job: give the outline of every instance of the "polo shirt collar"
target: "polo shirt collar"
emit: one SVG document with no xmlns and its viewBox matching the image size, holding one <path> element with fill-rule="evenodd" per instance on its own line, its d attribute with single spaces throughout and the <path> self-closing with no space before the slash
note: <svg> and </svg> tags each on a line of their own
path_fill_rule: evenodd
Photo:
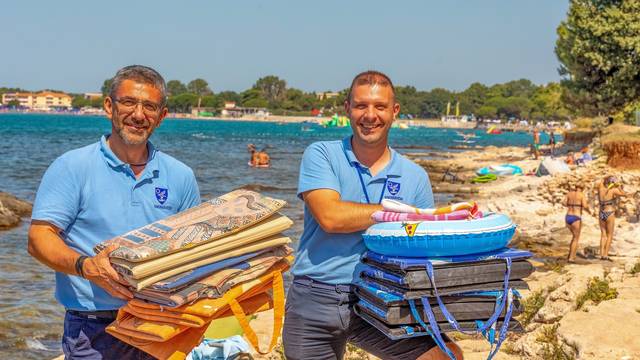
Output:
<svg viewBox="0 0 640 360">
<path fill-rule="evenodd" d="M 107 164 L 114 168 L 122 167 L 126 164 L 116 156 L 107 143 L 107 139 L 110 134 L 106 134 L 101 137 L 100 144 L 100 149 Z M 149 156 L 144 172 L 153 171 L 158 170 L 158 163 L 156 155 L 157 151 L 154 145 L 149 141 L 147 141 L 147 148 Z"/>
<path fill-rule="evenodd" d="M 401 165 L 398 156 L 399 156 L 395 150 L 389 147 L 391 154 L 391 159 L 389 163 L 376 177 L 383 175 L 394 177 L 399 177 L 401 174 Z M 368 167 L 359 162 L 353 151 L 352 145 L 351 143 L 352 135 L 344 138 L 343 141 L 343 148 L 347 159 L 351 166 L 358 166 L 364 169 L 368 169 Z"/>
</svg>

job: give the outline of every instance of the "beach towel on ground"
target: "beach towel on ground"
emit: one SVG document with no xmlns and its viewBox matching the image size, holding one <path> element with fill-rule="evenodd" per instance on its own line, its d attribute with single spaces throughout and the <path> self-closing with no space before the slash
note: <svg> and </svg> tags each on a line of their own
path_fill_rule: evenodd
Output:
<svg viewBox="0 0 640 360">
<path fill-rule="evenodd" d="M 186 248 L 212 241 L 239 231 L 255 224 L 272 215 L 286 204 L 285 201 L 273 199 L 248 190 L 240 189 L 210 200 L 192 208 L 101 243 L 93 249 L 97 253 L 111 244 L 116 244 L 120 246 L 109 255 L 113 258 L 120 258 L 132 261 L 141 261 L 159 257 Z"/>
</svg>

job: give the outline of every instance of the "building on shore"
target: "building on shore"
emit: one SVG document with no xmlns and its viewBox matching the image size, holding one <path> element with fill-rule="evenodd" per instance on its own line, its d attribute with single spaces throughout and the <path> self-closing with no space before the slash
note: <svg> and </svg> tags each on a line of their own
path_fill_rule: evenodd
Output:
<svg viewBox="0 0 640 360">
<path fill-rule="evenodd" d="M 100 99 L 104 96 L 103 95 L 102 93 L 96 93 L 90 92 L 88 93 L 84 93 L 83 95 L 84 99 L 89 100 L 93 100 Z"/>
<path fill-rule="evenodd" d="M 2 104 L 7 105 L 13 101 L 18 101 L 19 106 L 32 110 L 41 111 L 47 111 L 63 109 L 71 109 L 72 97 L 64 93 L 53 92 L 49 91 L 44 91 L 39 93 L 25 92 L 4 93 L 2 97 Z"/>
<path fill-rule="evenodd" d="M 244 116 L 266 117 L 270 115 L 270 114 L 266 108 L 252 107 L 238 107 L 235 102 L 231 101 L 224 102 L 224 106 L 221 112 L 221 116 L 225 117 L 229 117 L 240 118 Z"/>
<path fill-rule="evenodd" d="M 322 100 L 334 98 L 339 96 L 339 92 L 332 92 L 326 91 L 328 92 L 324 92 L 316 93 L 316 95 L 317 99 Z"/>
</svg>

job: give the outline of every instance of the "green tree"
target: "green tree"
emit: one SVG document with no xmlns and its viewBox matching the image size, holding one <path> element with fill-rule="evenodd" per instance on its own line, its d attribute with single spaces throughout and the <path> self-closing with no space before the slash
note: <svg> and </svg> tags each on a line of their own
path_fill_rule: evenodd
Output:
<svg viewBox="0 0 640 360">
<path fill-rule="evenodd" d="M 286 81 L 281 79 L 276 76 L 270 75 L 258 79 L 254 86 L 254 88 L 259 90 L 262 97 L 271 103 L 276 103 L 285 99 L 286 95 Z"/>
<path fill-rule="evenodd" d="M 104 80 L 103 84 L 101 88 L 101 91 L 104 97 L 109 96 L 109 94 L 113 80 L 112 78 L 107 78 L 109 79 Z"/>
<path fill-rule="evenodd" d="M 192 107 L 198 105 L 199 98 L 197 95 L 189 93 L 185 93 L 176 96 L 172 96 L 168 98 L 167 106 L 170 112 L 181 113 L 187 113 L 191 112 Z"/>
<path fill-rule="evenodd" d="M 556 53 L 561 64 L 559 71 L 564 78 L 562 83 L 568 91 L 565 97 L 567 103 L 588 116 L 598 113 L 611 114 L 623 110 L 640 97 L 640 0 L 571 0 L 566 20 L 561 23 L 557 30 Z"/>
<path fill-rule="evenodd" d="M 208 95 L 212 95 L 213 93 L 210 88 L 206 80 L 199 78 L 193 80 L 188 83 L 187 88 L 189 92 L 198 96 L 198 100 L 197 107 L 200 108 L 201 106 L 202 97 Z"/>
<path fill-rule="evenodd" d="M 167 82 L 167 91 L 169 96 L 175 96 L 183 94 L 187 92 L 187 88 L 181 81 L 177 80 L 171 80 Z"/>
<path fill-rule="evenodd" d="M 211 90 L 207 81 L 203 79 L 199 78 L 193 80 L 188 83 L 187 88 L 190 93 L 195 94 L 201 97 L 206 95 L 210 95 L 213 94 L 212 90 Z"/>
<path fill-rule="evenodd" d="M 72 107 L 77 109 L 89 106 L 91 105 L 91 101 L 83 96 L 81 95 L 77 95 L 72 98 L 72 102 L 71 103 Z"/>
<path fill-rule="evenodd" d="M 15 100 L 10 100 L 7 104 L 7 106 L 12 107 L 16 107 L 20 106 L 20 102 L 18 100 L 14 99 Z"/>
<path fill-rule="evenodd" d="M 103 107 L 104 97 L 100 97 L 98 98 L 94 98 L 90 100 L 90 106 L 94 108 L 101 108 Z"/>
</svg>

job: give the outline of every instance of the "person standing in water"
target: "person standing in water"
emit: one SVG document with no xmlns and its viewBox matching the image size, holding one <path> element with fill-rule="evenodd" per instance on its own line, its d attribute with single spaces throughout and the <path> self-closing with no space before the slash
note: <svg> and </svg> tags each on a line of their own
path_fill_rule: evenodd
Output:
<svg viewBox="0 0 640 360">
<path fill-rule="evenodd" d="M 556 141 L 555 137 L 554 128 L 551 128 L 549 131 L 549 137 L 550 155 L 553 157 L 555 154 L 555 149 Z"/>
<path fill-rule="evenodd" d="M 537 129 L 534 129 L 533 132 L 533 143 L 534 157 L 536 161 L 539 157 L 540 141 L 540 135 Z"/>
<path fill-rule="evenodd" d="M 586 197 L 583 192 L 584 186 L 580 183 L 570 183 L 570 189 L 565 198 L 564 203 L 567 208 L 567 212 L 565 218 L 565 222 L 572 234 L 572 240 L 570 244 L 568 259 L 568 262 L 573 263 L 575 260 L 581 231 L 582 219 L 582 211 L 584 210 L 588 213 L 590 213 Z"/>
<path fill-rule="evenodd" d="M 599 224 L 601 232 L 600 251 L 600 256 L 602 260 L 610 260 L 608 256 L 613 237 L 615 226 L 615 221 L 616 201 L 619 197 L 628 195 L 624 191 L 621 184 L 616 177 L 611 175 L 606 177 L 603 181 L 598 184 L 597 191 L 597 196 L 599 203 Z"/>
</svg>

